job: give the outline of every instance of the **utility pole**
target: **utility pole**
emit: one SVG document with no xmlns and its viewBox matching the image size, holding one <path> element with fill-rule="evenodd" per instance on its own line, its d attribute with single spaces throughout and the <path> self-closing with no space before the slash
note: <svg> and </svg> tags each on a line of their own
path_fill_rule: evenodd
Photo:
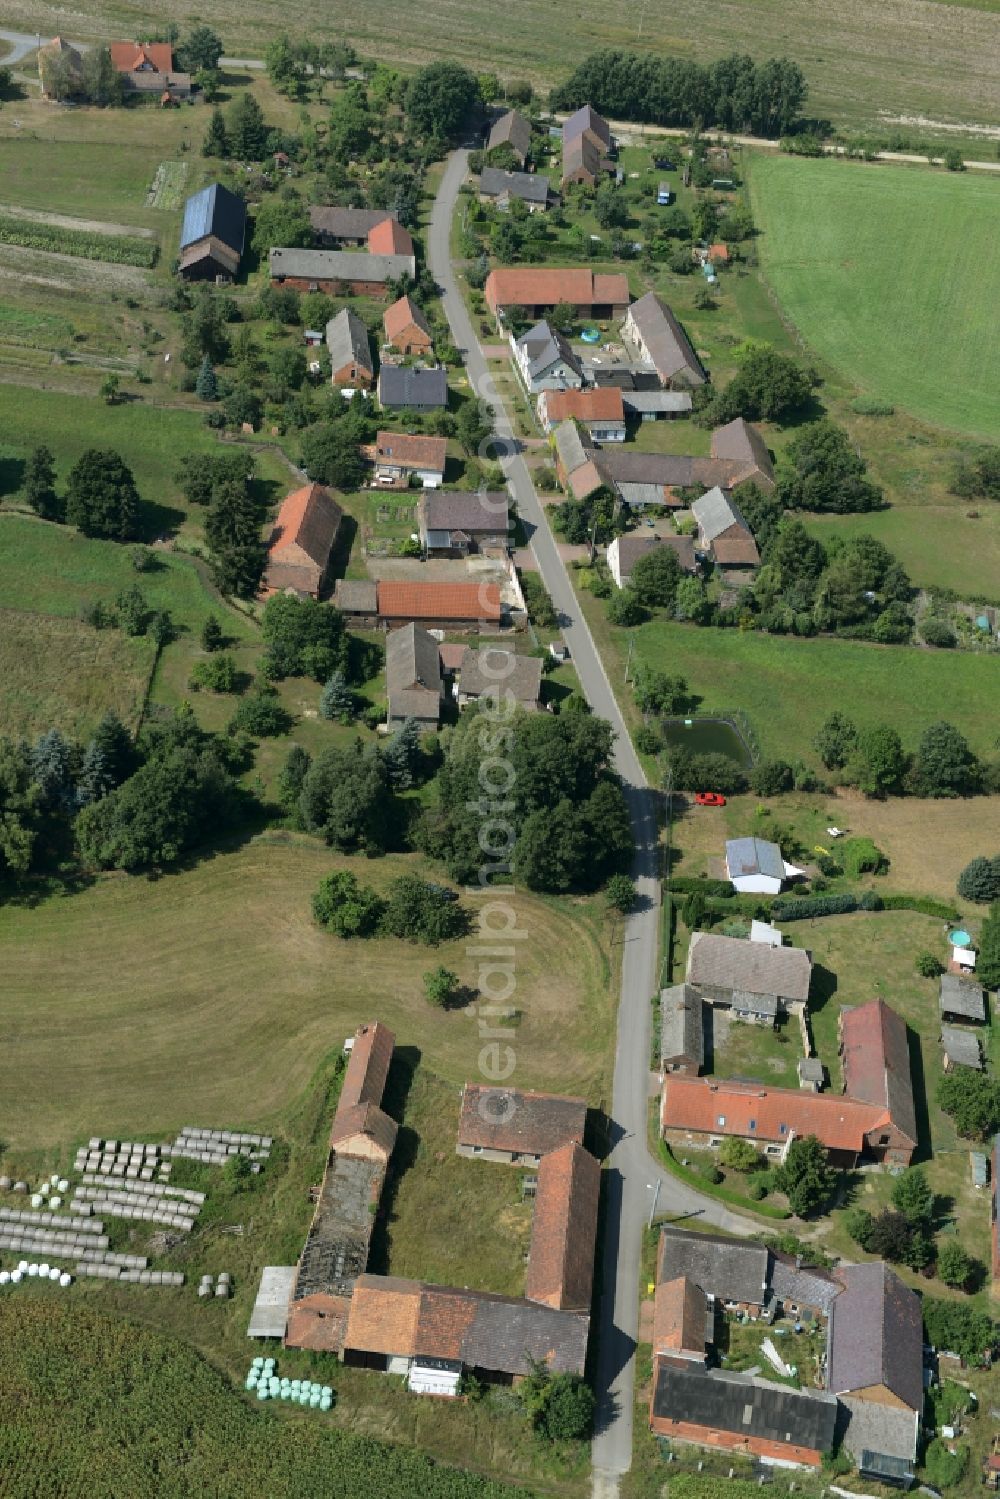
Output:
<svg viewBox="0 0 1000 1499">
<path fill-rule="evenodd" d="M 628 649 L 625 670 L 624 682 L 627 685 L 629 681 L 630 666 L 633 650 L 634 642 L 634 638 L 631 633 L 628 638 Z"/>
<path fill-rule="evenodd" d="M 647 1226 L 647 1229 L 651 1229 L 656 1208 L 661 1184 L 661 1179 L 658 1177 L 655 1184 L 654 1196 L 650 1210 Z"/>
</svg>

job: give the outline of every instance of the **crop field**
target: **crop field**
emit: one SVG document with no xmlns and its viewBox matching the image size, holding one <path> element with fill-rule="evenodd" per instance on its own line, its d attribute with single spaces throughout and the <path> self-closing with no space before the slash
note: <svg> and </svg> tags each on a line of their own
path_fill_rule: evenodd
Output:
<svg viewBox="0 0 1000 1499">
<path fill-rule="evenodd" d="M 167 160 L 160 163 L 156 170 L 146 198 L 147 205 L 163 211 L 177 211 L 183 204 L 186 189 L 188 170 L 188 162 Z"/>
<path fill-rule="evenodd" d="M 657 52 L 708 60 L 733 51 L 749 51 L 758 57 L 787 55 L 801 62 L 811 82 L 810 112 L 836 120 L 873 121 L 880 110 L 945 120 L 995 120 L 1000 110 L 1000 28 L 994 0 L 973 9 L 929 0 L 884 0 L 875 8 L 856 1 L 820 10 L 809 0 L 736 0 L 728 7 L 708 11 L 694 0 L 680 0 L 667 11 L 652 5 L 640 20 L 631 11 L 610 9 L 599 0 L 579 0 L 552 25 L 552 8 L 538 0 L 521 0 L 515 26 L 496 30 L 493 11 L 480 0 L 458 6 L 451 0 L 428 0 L 405 26 L 396 0 L 376 0 L 345 15 L 319 15 L 300 0 L 277 7 L 272 0 L 251 0 L 236 9 L 220 0 L 203 0 L 197 15 L 219 31 L 230 54 L 260 56 L 278 28 L 318 41 L 348 39 L 362 52 L 397 66 L 449 55 L 480 71 L 489 66 L 507 78 L 526 77 L 547 85 L 566 73 L 575 57 L 597 48 L 638 46 Z M 87 0 L 73 9 L 71 34 L 82 39 L 157 27 L 162 16 L 151 0 L 123 8 Z M 1 0 L 0 17 L 6 25 L 50 35 L 66 27 L 66 16 L 54 0 Z"/>
<path fill-rule="evenodd" d="M 115 631 L 99 632 L 74 620 L 22 613 L 0 607 L 0 682 L 4 683 L 0 704 L 0 734 L 30 738 L 54 726 L 77 738 L 86 737 L 109 707 L 130 727 L 135 727 L 153 662 L 154 648 L 151 638 L 132 640 Z"/>
<path fill-rule="evenodd" d="M 984 438 L 1000 438 L 1000 419 L 993 393 L 1000 378 L 1000 352 L 987 309 L 1000 300 L 1000 275 L 994 251 L 1000 231 L 1000 183 L 989 178 L 911 168 L 754 156 L 750 181 L 762 268 L 786 312 L 807 343 L 864 392 L 894 404 L 927 422 Z"/>
<path fill-rule="evenodd" d="M 5 1354 L 0 1371 L 0 1397 L 7 1413 L 0 1434 L 0 1464 L 3 1492 L 15 1499 L 44 1494 L 70 1498 L 96 1492 L 145 1499 L 177 1499 L 210 1494 L 216 1499 L 240 1499 L 249 1492 L 265 1492 L 277 1499 L 322 1494 L 329 1499 L 352 1499 L 361 1492 L 392 1494 L 395 1499 L 512 1499 L 525 1490 L 433 1462 L 428 1456 L 378 1442 L 363 1425 L 352 1431 L 342 1429 L 340 1390 L 333 1414 L 265 1408 L 231 1387 L 219 1371 L 188 1347 L 133 1320 L 141 1310 L 133 1303 L 133 1318 L 101 1309 L 92 1295 L 71 1304 L 64 1293 L 33 1285 L 2 1300 L 0 1328 Z M 388 1404 L 422 1405 L 442 1428 L 481 1425 L 448 1419 L 439 1402 L 395 1401 L 389 1383 L 367 1376 Z M 341 1383 L 341 1371 L 332 1359 L 321 1375 L 311 1366 L 308 1374 Z M 281 1355 L 280 1368 L 294 1367 L 295 1355 Z M 253 1350 L 244 1337 L 244 1369 Z"/>
<path fill-rule="evenodd" d="M 423 997 L 422 974 L 441 962 L 455 971 L 464 985 L 476 985 L 476 961 L 460 940 L 435 950 L 391 939 L 342 943 L 312 924 L 310 900 L 319 879 L 341 861 L 316 841 L 287 835 L 253 842 L 156 881 L 122 876 L 105 877 L 71 897 L 54 897 L 32 908 L 10 903 L 0 909 L 0 1026 L 8 1042 L 0 1052 L 0 1095 L 4 1100 L 4 1136 L 12 1151 L 62 1146 L 94 1132 L 122 1136 L 177 1127 L 195 1117 L 247 1123 L 271 1121 L 307 1084 L 318 1059 L 363 1021 L 378 1015 L 396 1032 L 400 1046 L 418 1046 L 427 1064 L 455 1086 L 476 1075 L 480 1045 L 478 1023 L 469 1012 L 434 1010 Z M 569 905 L 518 894 L 518 925 L 531 935 L 519 952 L 517 1050 L 519 1084 L 583 1094 L 599 1103 L 610 1063 L 608 1044 L 613 1004 L 605 952 L 589 904 Z M 399 856 L 371 862 L 362 876 L 379 887 L 415 862 Z"/>
</svg>

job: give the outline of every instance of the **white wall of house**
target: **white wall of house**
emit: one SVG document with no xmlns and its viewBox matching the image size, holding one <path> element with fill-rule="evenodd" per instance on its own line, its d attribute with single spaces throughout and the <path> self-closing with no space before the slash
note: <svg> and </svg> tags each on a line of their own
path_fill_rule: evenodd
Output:
<svg viewBox="0 0 1000 1499">
<path fill-rule="evenodd" d="M 731 880 L 737 892 L 742 893 L 765 894 L 775 895 L 781 892 L 783 882 L 775 877 L 759 874 L 739 876 Z"/>
<path fill-rule="evenodd" d="M 606 558 L 609 570 L 616 585 L 620 589 L 624 586 L 621 571 L 619 548 L 619 538 L 615 537 L 607 548 Z"/>
</svg>

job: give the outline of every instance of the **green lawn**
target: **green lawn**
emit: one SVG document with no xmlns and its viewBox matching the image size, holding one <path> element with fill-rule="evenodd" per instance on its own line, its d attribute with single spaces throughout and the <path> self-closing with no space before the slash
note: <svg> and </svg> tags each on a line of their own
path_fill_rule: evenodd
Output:
<svg viewBox="0 0 1000 1499">
<path fill-rule="evenodd" d="M 1000 375 L 1000 350 L 987 309 L 1000 301 L 1000 273 L 994 251 L 1000 229 L 1000 184 L 988 177 L 900 167 L 760 155 L 753 158 L 750 184 L 762 267 L 785 310 L 808 344 L 866 393 L 890 401 L 925 421 L 981 437 L 1000 438 L 1000 419 L 994 394 Z"/>
<path fill-rule="evenodd" d="M 913 647 L 883 647 L 833 639 L 774 637 L 756 632 L 702 628 L 656 619 L 628 633 L 607 625 L 603 603 L 587 599 L 587 612 L 601 642 L 605 643 L 613 682 L 621 684 L 628 636 L 634 641 L 635 659 L 686 677 L 692 691 L 700 695 L 705 709 L 742 708 L 749 714 L 766 757 L 816 759 L 811 743 L 820 725 L 834 708 L 842 709 L 862 725 L 889 723 L 898 729 L 907 747 L 914 747 L 923 728 L 944 718 L 956 724 L 979 753 L 993 750 L 997 727 L 983 706 L 995 700 L 1000 682 L 1000 660 L 967 653 L 934 652 Z"/>
<path fill-rule="evenodd" d="M 835 535 L 851 536 L 867 532 L 882 541 L 897 557 L 917 586 L 951 589 L 961 598 L 977 596 L 1000 600 L 1000 506 L 986 502 L 979 506 L 966 503 L 961 507 L 923 506 L 919 509 L 896 507 L 864 516 L 811 516 L 806 519 L 807 527 L 824 542 Z M 978 509 L 978 519 L 970 520 L 966 512 Z"/>
<path fill-rule="evenodd" d="M 769 1027 L 732 1019 L 717 1011 L 712 1014 L 716 1033 L 712 1070 L 716 1077 L 748 1079 L 767 1083 L 775 1087 L 798 1087 L 797 1064 L 803 1053 L 798 1023 L 787 1017 L 778 1031 Z M 718 1039 L 725 1032 L 724 1039 Z"/>
<path fill-rule="evenodd" d="M 206 427 L 195 410 L 164 409 L 140 399 L 110 408 L 99 397 L 0 384 L 0 497 L 19 494 L 23 462 L 34 447 L 45 443 L 55 455 L 58 482 L 64 483 L 70 469 L 86 448 L 116 448 L 132 470 L 141 499 L 140 525 L 146 539 L 181 527 L 200 528 L 200 514 L 191 519 L 173 477 L 180 455 L 192 451 L 213 451 L 219 446 L 215 435 Z M 291 477 L 268 452 L 258 456 L 258 468 L 273 485 L 274 495 Z"/>
</svg>

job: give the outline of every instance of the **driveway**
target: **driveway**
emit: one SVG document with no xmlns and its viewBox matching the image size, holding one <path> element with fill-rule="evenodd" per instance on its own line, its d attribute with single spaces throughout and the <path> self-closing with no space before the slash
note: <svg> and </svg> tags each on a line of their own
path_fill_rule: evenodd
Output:
<svg viewBox="0 0 1000 1499">
<path fill-rule="evenodd" d="M 458 150 L 449 157 L 432 212 L 428 241 L 430 268 L 440 289 L 454 343 L 463 355 L 474 390 L 492 409 L 496 435 L 508 448 L 502 463 L 520 515 L 531 532 L 531 550 L 559 617 L 582 688 L 594 712 L 611 723 L 616 733 L 614 762 L 624 788 L 637 845 L 633 871 L 638 891 L 637 908 L 625 923 L 611 1114 L 613 1146 L 606 1171 L 607 1206 L 597 1333 L 596 1388 L 599 1412 L 593 1454 L 595 1499 L 610 1499 L 631 1463 L 635 1343 L 638 1329 L 639 1269 L 642 1233 L 659 1182 L 658 1213 L 696 1215 L 732 1232 L 749 1231 L 754 1226 L 663 1172 L 646 1147 L 652 995 L 658 981 L 659 863 L 656 802 L 634 750 L 599 653 L 578 606 L 566 568 L 538 498 L 503 401 L 497 391 L 467 311 L 449 254 L 449 232 L 460 188 L 467 172 L 468 151 Z"/>
</svg>

